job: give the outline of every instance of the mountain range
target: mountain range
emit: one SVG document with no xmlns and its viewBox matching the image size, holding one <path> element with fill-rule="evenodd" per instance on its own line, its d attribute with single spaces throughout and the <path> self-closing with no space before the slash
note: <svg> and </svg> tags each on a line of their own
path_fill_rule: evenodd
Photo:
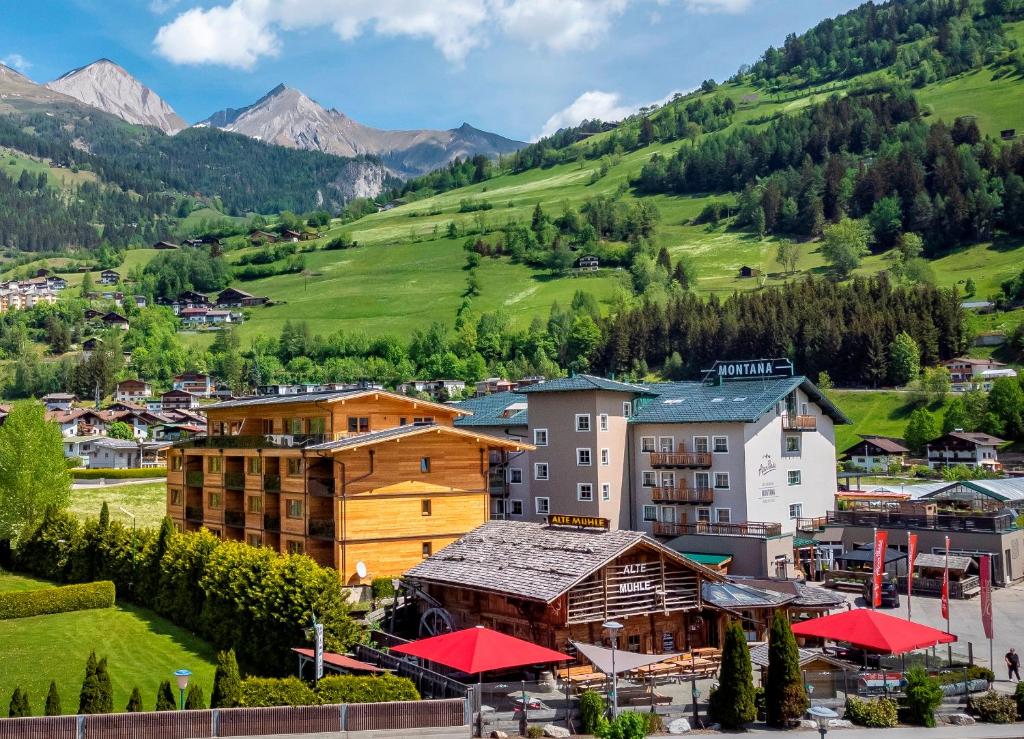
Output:
<svg viewBox="0 0 1024 739">
<path fill-rule="evenodd" d="M 281 84 L 251 105 L 218 111 L 194 126 L 223 129 L 271 144 L 347 157 L 366 155 L 377 157 L 392 175 L 409 178 L 430 172 L 458 158 L 470 158 L 477 155 L 491 157 L 516 151 L 526 144 L 464 124 L 457 128 L 446 130 L 425 129 L 402 131 L 383 130 L 364 125 L 334 109 L 326 109 L 300 91 Z M 0 65 L 0 109 L 7 103 L 15 107 L 81 103 L 134 124 L 154 127 L 171 136 L 190 126 L 167 102 L 122 67 L 107 59 L 101 59 L 73 70 L 44 85 L 39 85 L 12 69 Z"/>
</svg>

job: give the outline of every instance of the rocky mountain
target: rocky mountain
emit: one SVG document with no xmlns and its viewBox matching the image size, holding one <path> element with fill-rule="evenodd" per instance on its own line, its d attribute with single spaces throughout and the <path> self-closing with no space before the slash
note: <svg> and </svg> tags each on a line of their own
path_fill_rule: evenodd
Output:
<svg viewBox="0 0 1024 739">
<path fill-rule="evenodd" d="M 77 101 L 61 93 L 37 84 L 21 73 L 5 65 L 0 64 L 0 112 L 9 112 L 15 109 L 20 109 L 28 105 L 62 103 L 78 105 Z"/>
<path fill-rule="evenodd" d="M 270 143 L 295 148 L 314 150 L 344 156 L 367 154 L 379 157 L 392 172 L 401 177 L 420 175 L 443 166 L 457 157 L 463 158 L 481 154 L 490 157 L 515 151 L 526 144 L 464 124 L 457 129 L 392 131 L 373 128 L 362 124 L 334 109 L 326 109 L 301 92 L 280 84 L 253 104 L 242 108 L 219 111 L 197 125 L 214 127 L 242 134 Z"/>
<path fill-rule="evenodd" d="M 50 90 L 57 92 L 114 115 L 130 123 L 153 126 L 169 134 L 173 134 L 187 127 L 188 123 L 154 92 L 136 79 L 123 68 L 107 59 L 101 59 L 90 64 L 73 70 L 44 86 Z"/>
</svg>

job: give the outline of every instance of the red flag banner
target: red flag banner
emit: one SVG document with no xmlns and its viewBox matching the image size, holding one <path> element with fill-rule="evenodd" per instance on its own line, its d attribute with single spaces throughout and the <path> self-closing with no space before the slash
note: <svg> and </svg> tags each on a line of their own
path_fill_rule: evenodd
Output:
<svg viewBox="0 0 1024 739">
<path fill-rule="evenodd" d="M 941 614 L 943 618 L 949 620 L 949 571 L 948 567 L 949 547 L 949 536 L 945 537 L 946 557 L 946 566 L 944 567 L 943 574 L 941 594 Z"/>
<path fill-rule="evenodd" d="M 912 595 L 914 568 L 914 564 L 916 557 L 918 542 L 918 535 L 914 533 L 908 533 L 908 564 L 907 587 L 907 594 L 908 598 Z"/>
<path fill-rule="evenodd" d="M 982 621 L 986 638 L 993 639 L 994 635 L 992 612 L 992 589 L 990 555 L 985 554 L 979 556 L 979 566 L 980 598 Z"/>
<path fill-rule="evenodd" d="M 873 569 L 873 604 L 876 608 L 881 606 L 882 584 L 884 575 L 885 561 L 885 557 L 887 549 L 887 531 L 875 531 Z"/>
</svg>

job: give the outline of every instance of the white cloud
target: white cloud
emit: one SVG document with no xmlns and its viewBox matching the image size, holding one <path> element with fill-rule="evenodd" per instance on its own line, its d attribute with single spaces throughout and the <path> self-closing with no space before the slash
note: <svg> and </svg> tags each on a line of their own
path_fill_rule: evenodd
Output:
<svg viewBox="0 0 1024 739">
<path fill-rule="evenodd" d="M 746 11 L 752 4 L 753 0 L 684 0 L 684 6 L 691 11 L 701 13 L 724 13 L 737 14 Z"/>
<path fill-rule="evenodd" d="M 16 53 L 10 53 L 0 59 L 0 63 L 21 72 L 27 72 L 33 65 L 23 55 Z"/>
<path fill-rule="evenodd" d="M 592 47 L 606 35 L 612 20 L 626 10 L 629 0 L 525 0 L 495 0 L 494 10 L 503 29 L 511 38 L 537 46 L 543 45 L 558 51 Z"/>
<path fill-rule="evenodd" d="M 267 3 L 262 0 L 237 0 L 229 6 L 214 7 L 207 10 L 196 8 L 182 13 L 171 23 L 160 28 L 154 41 L 157 51 L 172 62 L 182 64 L 216 63 L 231 67 L 251 68 L 260 57 L 276 55 L 278 42 L 274 33 L 262 20 L 261 15 L 267 10 Z"/>
<path fill-rule="evenodd" d="M 595 90 L 583 93 L 568 106 L 552 115 L 545 123 L 538 138 L 551 135 L 561 128 L 576 126 L 584 120 L 618 121 L 634 112 L 640 107 L 621 104 L 621 94 Z"/>
</svg>

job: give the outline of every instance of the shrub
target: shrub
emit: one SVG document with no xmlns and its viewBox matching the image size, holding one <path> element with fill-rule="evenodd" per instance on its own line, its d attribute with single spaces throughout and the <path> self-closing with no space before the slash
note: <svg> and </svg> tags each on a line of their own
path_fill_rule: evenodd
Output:
<svg viewBox="0 0 1024 739">
<path fill-rule="evenodd" d="M 1015 689 L 1013 696 L 1017 706 L 1018 714 L 1022 717 L 1024 717 L 1024 682 L 1018 682 Z"/>
<path fill-rule="evenodd" d="M 741 729 L 747 723 L 755 719 L 754 691 L 751 662 L 745 635 L 738 621 L 731 621 L 726 629 L 718 687 L 709 695 L 709 710 L 714 720 L 721 724 L 723 728 L 732 730 Z"/>
<path fill-rule="evenodd" d="M 1017 703 L 1014 697 L 1002 694 L 995 691 L 988 691 L 983 695 L 972 700 L 973 711 L 981 720 L 990 723 L 1004 724 L 1016 721 L 1018 716 Z"/>
<path fill-rule="evenodd" d="M 934 677 L 929 676 L 922 666 L 914 666 L 906 673 L 907 685 L 903 701 L 904 717 L 907 723 L 928 727 L 935 727 L 934 711 L 941 704 L 943 694 L 938 682 Z"/>
<path fill-rule="evenodd" d="M 99 689 L 95 709 L 92 713 L 113 713 L 113 691 L 112 682 L 108 670 L 108 665 L 107 658 L 105 656 L 98 662 L 95 675 Z"/>
<path fill-rule="evenodd" d="M 787 616 L 783 610 L 777 610 L 774 615 L 769 637 L 768 654 L 768 667 L 765 690 L 766 717 L 768 725 L 780 728 L 787 726 L 791 720 L 798 719 L 805 713 L 809 705 L 800 668 L 797 645 Z"/>
<path fill-rule="evenodd" d="M 643 714 L 633 711 L 628 711 L 620 714 L 612 721 L 603 721 L 595 734 L 600 739 L 643 739 L 647 734 L 648 720 Z"/>
<path fill-rule="evenodd" d="M 407 678 L 394 676 L 389 674 L 384 674 L 377 676 L 328 676 L 319 681 L 316 691 L 319 702 L 326 704 L 357 703 L 371 703 L 395 701 L 415 701 L 420 699 L 420 695 L 412 681 Z"/>
<path fill-rule="evenodd" d="M 606 709 L 606 703 L 603 695 L 594 691 L 585 691 L 580 697 L 581 731 L 585 734 L 594 734 L 598 728 L 604 716 Z"/>
<path fill-rule="evenodd" d="M 185 701 L 185 709 L 192 710 L 200 710 L 206 708 L 203 691 L 199 685 L 193 683 L 189 685 Z"/>
<path fill-rule="evenodd" d="M 45 703 L 44 716 L 58 716 L 62 714 L 61 704 L 59 694 L 56 686 L 55 681 L 51 681 Z"/>
<path fill-rule="evenodd" d="M 229 708 L 238 706 L 241 689 L 241 680 L 234 650 L 218 652 L 217 663 L 214 679 L 213 691 L 211 697 L 211 708 Z"/>
<path fill-rule="evenodd" d="M 532 739 L 539 739 L 544 736 L 543 728 L 539 726 L 534 725 L 528 727 L 526 736 Z"/>
<path fill-rule="evenodd" d="M 80 696 L 78 710 L 78 714 L 87 714 L 95 712 L 94 708 L 98 705 L 100 688 L 96 673 L 97 673 L 97 663 L 95 651 L 92 651 L 87 659 L 82 687 L 80 691 Z"/>
<path fill-rule="evenodd" d="M 158 689 L 155 707 L 155 711 L 172 711 L 177 709 L 175 697 L 169 680 L 163 680 Z"/>
<path fill-rule="evenodd" d="M 647 712 L 642 714 L 645 718 L 647 723 L 646 732 L 647 735 L 663 733 L 665 729 L 664 720 L 660 714 L 653 712 Z"/>
<path fill-rule="evenodd" d="M 164 478 L 167 474 L 166 468 L 153 467 L 153 468 L 124 469 L 118 468 L 105 468 L 77 469 L 71 470 L 72 477 L 79 480 L 100 479 L 125 479 L 148 478 Z"/>
<path fill-rule="evenodd" d="M 371 594 L 374 601 L 386 598 L 393 598 L 395 594 L 394 584 L 392 578 L 374 578 L 371 583 Z"/>
<path fill-rule="evenodd" d="M 138 687 L 133 687 L 133 689 L 125 709 L 125 712 L 142 712 L 143 708 L 141 694 Z"/>
<path fill-rule="evenodd" d="M 279 678 L 264 678 L 250 677 L 242 680 L 239 706 L 246 707 L 286 706 L 314 705 L 319 702 L 316 695 L 310 686 L 295 677 Z"/>
<path fill-rule="evenodd" d="M 880 698 L 872 700 L 864 700 L 851 696 L 848 701 L 845 716 L 848 720 L 857 725 L 872 728 L 884 728 L 895 727 L 898 723 L 898 711 L 896 701 L 886 698 Z"/>
<path fill-rule="evenodd" d="M 115 602 L 115 587 L 113 582 L 107 581 L 89 583 L 55 588 L 15 592 L 0 593 L 0 620 L 13 619 L 90 609 L 112 607 Z"/>
<path fill-rule="evenodd" d="M 13 692 L 9 706 L 9 712 L 8 716 L 12 718 L 27 717 L 31 715 L 28 700 L 28 693 L 23 693 L 20 687 L 16 687 Z"/>
</svg>

